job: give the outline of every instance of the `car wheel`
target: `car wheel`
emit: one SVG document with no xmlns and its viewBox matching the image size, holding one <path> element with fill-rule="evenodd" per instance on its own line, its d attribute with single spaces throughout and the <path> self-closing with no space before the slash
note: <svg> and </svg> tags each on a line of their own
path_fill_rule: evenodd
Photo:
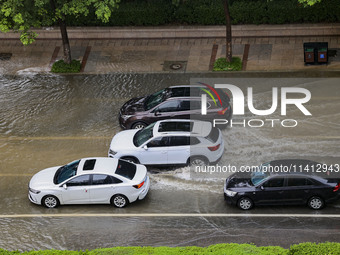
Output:
<svg viewBox="0 0 340 255">
<path fill-rule="evenodd" d="M 136 122 L 138 123 L 134 123 L 132 126 L 132 129 L 142 129 L 146 127 L 147 125 L 145 123 L 141 122 Z"/>
<path fill-rule="evenodd" d="M 139 160 L 133 157 L 122 157 L 124 158 L 120 158 L 122 159 L 132 163 L 139 164 Z"/>
<path fill-rule="evenodd" d="M 123 195 L 119 195 L 121 194 L 113 196 L 111 200 L 111 204 L 112 204 L 117 207 L 120 208 L 122 208 L 126 206 L 129 202 L 127 198 Z"/>
<path fill-rule="evenodd" d="M 324 203 L 323 199 L 317 196 L 313 196 L 315 197 L 311 197 L 308 202 L 308 206 L 312 209 L 316 210 L 320 209 L 324 207 Z"/>
<path fill-rule="evenodd" d="M 253 202 L 250 198 L 244 197 L 243 197 L 239 199 L 237 205 L 240 209 L 244 210 L 248 210 L 252 208 L 253 206 Z"/>
<path fill-rule="evenodd" d="M 58 206 L 59 205 L 59 201 L 58 198 L 52 195 L 48 195 L 46 196 L 42 199 L 42 203 L 45 207 L 50 208 L 54 208 Z"/>
<path fill-rule="evenodd" d="M 190 165 L 194 167 L 199 166 L 204 166 L 208 165 L 208 161 L 205 158 L 201 157 L 192 157 L 194 158 L 190 158 L 189 161 Z"/>
</svg>

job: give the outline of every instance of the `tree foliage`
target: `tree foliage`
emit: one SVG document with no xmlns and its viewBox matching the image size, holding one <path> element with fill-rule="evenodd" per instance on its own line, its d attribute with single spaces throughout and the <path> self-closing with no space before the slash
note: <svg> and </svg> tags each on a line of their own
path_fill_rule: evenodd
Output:
<svg viewBox="0 0 340 255">
<path fill-rule="evenodd" d="M 317 3 L 321 2 L 321 0 L 298 0 L 300 3 L 311 6 Z"/>
<path fill-rule="evenodd" d="M 38 28 L 44 26 L 50 26 L 55 24 L 59 20 L 65 20 L 65 16 L 72 16 L 77 17 L 81 15 L 87 16 L 89 12 L 90 8 L 95 8 L 95 13 L 98 19 L 104 22 L 108 21 L 112 13 L 113 8 L 117 7 L 118 0 L 0 0 L 0 31 L 5 32 L 12 30 L 20 33 L 20 39 L 24 45 L 32 43 L 38 35 L 32 31 L 32 28 Z"/>
</svg>

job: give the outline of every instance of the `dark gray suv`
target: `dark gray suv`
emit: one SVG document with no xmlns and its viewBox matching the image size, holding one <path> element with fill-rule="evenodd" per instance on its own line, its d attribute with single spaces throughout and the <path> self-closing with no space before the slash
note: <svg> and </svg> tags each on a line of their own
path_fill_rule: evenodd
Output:
<svg viewBox="0 0 340 255">
<path fill-rule="evenodd" d="M 220 89 L 215 89 L 207 85 L 180 85 L 169 87 L 150 95 L 131 99 L 122 106 L 119 113 L 119 120 L 120 126 L 124 129 L 144 128 L 150 124 L 159 120 L 175 118 L 178 119 L 193 119 L 209 121 L 215 118 L 218 119 L 225 119 L 230 120 L 232 116 L 232 110 L 230 104 L 230 98 L 225 92 Z M 207 94 L 207 115 L 201 115 L 201 94 Z"/>
</svg>

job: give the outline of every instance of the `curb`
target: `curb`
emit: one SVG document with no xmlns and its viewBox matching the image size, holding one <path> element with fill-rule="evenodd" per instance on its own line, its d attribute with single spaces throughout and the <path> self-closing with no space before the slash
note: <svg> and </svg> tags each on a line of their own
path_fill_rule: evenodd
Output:
<svg viewBox="0 0 340 255">
<path fill-rule="evenodd" d="M 164 39 L 187 38 L 225 38 L 225 26 L 171 26 L 167 27 L 162 27 L 69 27 L 68 30 L 69 39 L 86 39 L 91 40 L 98 39 Z M 233 38 L 252 37 L 305 37 L 340 36 L 340 23 L 333 23 L 331 24 L 311 24 L 277 25 L 236 25 L 232 26 L 232 30 Z M 38 39 L 49 39 L 51 40 L 62 39 L 58 27 L 48 27 L 50 28 L 37 29 L 33 30 L 38 34 Z M 10 32 L 6 33 L 0 33 L 0 39 L 19 39 L 19 34 L 14 32 Z"/>
</svg>

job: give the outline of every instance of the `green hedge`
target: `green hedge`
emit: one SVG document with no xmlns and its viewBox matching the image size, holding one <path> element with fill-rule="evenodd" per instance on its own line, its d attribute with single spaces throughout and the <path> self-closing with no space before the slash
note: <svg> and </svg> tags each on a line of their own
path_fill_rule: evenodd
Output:
<svg viewBox="0 0 340 255">
<path fill-rule="evenodd" d="M 103 23 L 97 19 L 93 11 L 86 17 L 68 17 L 67 23 L 72 26 L 144 26 L 174 24 L 178 25 L 182 24 L 195 25 L 221 25 L 225 24 L 224 10 L 222 0 L 189 0 L 183 1 L 177 6 L 173 5 L 171 0 L 127 0 L 120 3 L 118 9 L 114 10 L 108 23 Z M 264 0 L 235 0 L 231 2 L 230 10 L 233 24 L 276 24 L 299 23 L 340 22 L 340 7 L 339 0 L 324 0 L 319 3 L 312 6 L 305 7 L 296 0 L 274 0 L 270 1 Z"/>
<path fill-rule="evenodd" d="M 15 251 L 9 251 L 0 249 L 0 255 L 18 255 L 22 254 L 27 255 L 92 255 L 121 254 L 156 255 L 162 255 L 166 254 L 169 255 L 182 254 L 189 255 L 193 254 L 197 255 L 204 254 L 215 255 L 219 254 L 232 255 L 245 255 L 249 254 L 258 255 L 330 255 L 340 255 L 340 243 L 335 243 L 327 242 L 318 244 L 312 243 L 303 243 L 291 246 L 290 249 L 286 249 L 276 246 L 268 246 L 258 247 L 252 244 L 237 244 L 233 243 L 212 245 L 208 247 L 198 247 L 194 246 L 184 247 L 123 247 L 108 248 L 82 251 L 70 251 L 48 250 L 23 252 Z"/>
<path fill-rule="evenodd" d="M 81 64 L 79 60 L 72 60 L 70 64 L 65 63 L 64 60 L 59 60 L 52 65 L 51 72 L 58 73 L 76 73 L 80 72 L 81 68 Z"/>
</svg>

